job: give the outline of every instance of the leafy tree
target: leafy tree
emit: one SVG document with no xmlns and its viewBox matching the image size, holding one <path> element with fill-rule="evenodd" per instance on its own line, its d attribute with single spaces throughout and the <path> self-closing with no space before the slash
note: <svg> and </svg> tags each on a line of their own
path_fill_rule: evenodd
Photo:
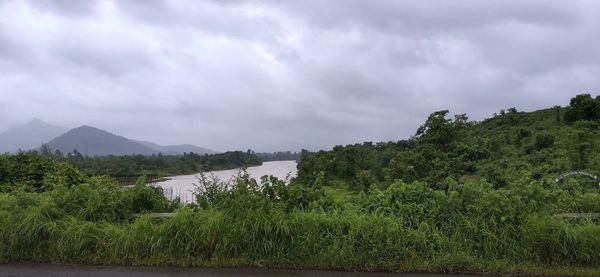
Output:
<svg viewBox="0 0 600 277">
<path fill-rule="evenodd" d="M 460 115 L 456 115 L 454 121 L 446 118 L 446 117 L 449 112 L 447 109 L 442 111 L 438 111 L 431 114 L 423 125 L 418 128 L 415 137 L 420 141 L 426 143 L 430 143 L 443 149 L 448 149 L 451 143 L 455 141 L 459 137 L 461 129 L 467 126 L 468 117 L 464 114 Z"/>
<path fill-rule="evenodd" d="M 537 150 L 541 150 L 542 149 L 551 147 L 554 143 L 555 139 L 553 135 L 547 133 L 544 133 L 536 135 L 534 145 Z"/>
<path fill-rule="evenodd" d="M 556 117 L 556 123 L 559 125 L 561 121 L 561 106 L 557 105 L 556 105 L 552 108 L 554 109 L 556 114 L 555 119 Z"/>
<path fill-rule="evenodd" d="M 591 147 L 589 134 L 582 130 L 576 130 L 574 133 L 574 137 L 573 142 L 570 146 L 570 153 L 572 168 L 576 170 L 585 169 L 589 163 L 589 151 Z"/>
<path fill-rule="evenodd" d="M 598 99 L 594 100 L 590 94 L 581 94 L 571 98 L 570 105 L 565 113 L 565 120 L 569 123 L 579 120 L 591 120 L 600 119 L 600 113 L 598 112 L 600 109 L 600 102 Z"/>
</svg>

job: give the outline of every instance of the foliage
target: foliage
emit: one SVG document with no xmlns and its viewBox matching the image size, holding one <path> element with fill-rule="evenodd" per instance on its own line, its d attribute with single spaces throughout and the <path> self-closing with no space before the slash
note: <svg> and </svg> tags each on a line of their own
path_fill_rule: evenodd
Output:
<svg viewBox="0 0 600 277">
<path fill-rule="evenodd" d="M 454 180 L 446 180 L 450 184 L 447 190 L 434 189 L 421 182 L 408 183 L 397 181 L 385 189 L 373 188 L 345 201 L 335 200 L 321 189 L 304 187 L 297 184 L 286 185 L 274 177 L 263 177 L 259 183 L 242 173 L 230 188 L 215 180 L 204 180 L 198 188 L 198 201 L 193 205 L 178 210 L 175 217 L 156 221 L 146 217 L 130 221 L 127 217 L 139 203 L 130 201 L 153 191 L 121 190 L 103 180 L 92 180 L 90 184 L 58 188 L 50 192 L 36 193 L 22 191 L 0 195 L 0 259 L 7 261 L 22 260 L 49 262 L 124 265 L 248 265 L 273 267 L 322 268 L 350 270 L 419 270 L 452 272 L 467 271 L 512 272 L 498 265 L 514 266 L 519 264 L 548 265 L 592 270 L 600 265 L 600 229 L 594 221 L 568 222 L 550 215 L 584 208 L 591 212 L 600 212 L 600 206 L 575 207 L 570 204 L 593 195 L 590 203 L 598 203 L 597 194 L 580 189 L 562 188 L 527 179 L 498 190 L 484 180 L 461 185 Z M 157 211 L 165 208 L 159 203 L 150 210 Z"/>
<path fill-rule="evenodd" d="M 590 94 L 581 94 L 572 98 L 570 103 L 570 107 L 566 110 L 565 115 L 565 119 L 569 124 L 578 120 L 595 120 L 600 119 L 600 96 L 597 96 L 596 99 L 593 99 Z"/>
<path fill-rule="evenodd" d="M 161 155 L 163 154 L 148 156 L 141 155 L 119 156 L 99 156 L 95 157 L 85 156 L 76 151 L 73 153 L 69 153 L 65 156 L 60 153 L 48 154 L 46 155 L 58 161 L 70 163 L 87 174 L 90 175 L 100 175 L 104 174 L 117 175 L 128 175 L 151 174 L 162 176 L 170 176 L 175 175 L 190 174 L 207 171 L 229 169 L 247 166 L 256 166 L 262 163 L 261 159 L 253 153 L 237 151 L 208 155 L 208 154 L 201 155 L 193 153 L 185 153 L 181 156 L 173 155 Z"/>
<path fill-rule="evenodd" d="M 440 111 L 432 113 L 418 130 L 413 138 L 396 142 L 370 143 L 336 146 L 330 151 L 322 151 L 315 153 L 302 151 L 298 167 L 298 181 L 310 186 L 314 183 L 318 173 L 322 174 L 326 184 L 339 181 L 351 184 L 351 189 L 358 191 L 368 190 L 372 185 L 387 187 L 397 180 L 408 182 L 421 181 L 437 188 L 448 188 L 447 178 L 463 181 L 485 179 L 497 188 L 504 187 L 524 176 L 530 176 L 535 179 L 549 182 L 561 173 L 575 169 L 586 169 L 597 174 L 600 173 L 600 156 L 593 153 L 600 153 L 600 121 L 592 117 L 587 121 L 580 121 L 567 125 L 562 125 L 556 117 L 561 114 L 559 107 L 529 113 L 520 112 L 512 108 L 480 123 L 468 122 L 466 115 L 457 115 L 453 120 L 447 118 L 448 111 Z M 566 118 L 569 111 L 582 110 L 591 111 L 588 104 L 581 104 L 595 101 L 588 95 L 580 95 L 573 98 L 571 107 L 563 109 Z"/>
<path fill-rule="evenodd" d="M 296 152 L 286 151 L 282 151 L 284 152 L 263 153 L 253 153 L 256 155 L 263 161 L 280 161 L 297 160 L 299 157 L 300 153 Z"/>
<path fill-rule="evenodd" d="M 17 185 L 23 189 L 29 191 L 36 191 L 38 192 L 50 190 L 55 186 L 61 185 L 66 186 L 78 185 L 86 181 L 86 176 L 77 170 L 73 166 L 63 163 L 56 163 L 48 159 L 32 153 L 20 153 L 16 155 L 0 155 L 0 192 L 6 192 L 14 189 Z"/>
<path fill-rule="evenodd" d="M 88 177 L 71 166 L 33 155 L 0 156 L 1 181 L 0 206 L 0 261 L 23 261 L 126 265 L 241 266 L 337 269 L 342 270 L 516 273 L 600 275 L 600 226 L 594 218 L 566 219 L 555 216 L 562 213 L 600 213 L 600 197 L 596 183 L 589 179 L 572 177 L 556 184 L 554 177 L 564 171 L 580 167 L 597 173 L 599 167 L 599 124 L 593 120 L 561 124 L 556 118 L 558 107 L 526 114 L 512 108 L 480 123 L 468 122 L 464 114 L 447 120 L 447 111 L 433 113 L 412 139 L 397 142 L 369 143 L 333 147 L 332 151 L 300 152 L 299 175 L 289 183 L 267 175 L 256 181 L 243 171 L 231 184 L 201 176 L 196 191 L 196 201 L 185 206 L 167 201 L 159 189 L 145 186 L 142 179 L 134 188 L 122 189 L 108 177 Z M 174 211 L 175 217 L 158 220 L 147 217 L 130 219 L 132 213 Z"/>
</svg>

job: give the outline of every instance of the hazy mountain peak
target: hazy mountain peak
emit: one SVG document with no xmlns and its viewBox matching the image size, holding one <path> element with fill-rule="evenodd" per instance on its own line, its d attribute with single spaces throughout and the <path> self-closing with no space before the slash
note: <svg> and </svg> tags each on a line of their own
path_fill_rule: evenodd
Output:
<svg viewBox="0 0 600 277">
<path fill-rule="evenodd" d="M 136 155 L 134 154 L 146 155 L 157 154 L 158 152 L 151 148 L 126 138 L 92 126 L 84 125 L 75 128 L 60 136 L 48 142 L 48 146 L 53 150 L 58 150 L 64 153 L 72 152 L 75 150 L 85 155 L 95 156 L 114 155 Z"/>
<path fill-rule="evenodd" d="M 162 146 L 151 142 L 141 141 L 135 141 L 89 125 L 82 125 L 76 128 L 69 130 L 66 128 L 49 124 L 37 118 L 35 118 L 21 126 L 14 127 L 0 134 L 0 153 L 9 152 L 14 153 L 20 149 L 24 150 L 39 149 L 41 145 L 45 143 L 53 150 L 58 150 L 64 153 L 69 153 L 75 150 L 85 155 L 95 156 L 114 155 L 132 155 L 136 154 L 145 155 L 149 155 L 161 153 L 165 155 L 176 155 L 193 152 L 199 154 L 212 154 L 217 152 L 208 149 L 188 144 Z"/>
<path fill-rule="evenodd" d="M 39 147 L 44 143 L 59 135 L 65 133 L 68 129 L 64 127 L 53 125 L 36 118 L 35 118 L 21 126 L 15 126 L 5 131 L 0 134 L 0 153 L 9 152 L 15 152 L 19 150 L 27 150 Z"/>
<path fill-rule="evenodd" d="M 59 150 L 64 153 L 69 153 L 76 150 L 84 155 L 95 156 L 118 155 L 149 155 L 161 153 L 167 155 L 177 155 L 186 152 L 192 152 L 200 154 L 209 153 L 215 153 L 215 151 L 191 145 L 163 146 L 150 142 L 132 140 L 92 126 L 87 125 L 83 125 L 69 131 L 47 143 L 52 150 Z"/>
<path fill-rule="evenodd" d="M 37 118 L 33 118 L 33 119 L 26 123 L 25 126 L 29 125 L 46 124 L 48 123 L 46 123 L 41 120 Z"/>
<path fill-rule="evenodd" d="M 70 132 L 97 132 L 102 133 L 113 134 L 109 132 L 92 126 L 86 125 L 82 125 L 80 126 L 75 128 L 69 131 Z"/>
</svg>

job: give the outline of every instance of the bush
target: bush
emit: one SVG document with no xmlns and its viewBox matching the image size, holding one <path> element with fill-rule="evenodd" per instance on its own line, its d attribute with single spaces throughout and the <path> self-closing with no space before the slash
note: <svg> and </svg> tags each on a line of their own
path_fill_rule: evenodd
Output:
<svg viewBox="0 0 600 277">
<path fill-rule="evenodd" d="M 553 135 L 549 134 L 539 134 L 535 136 L 535 140 L 534 145 L 537 151 L 542 149 L 551 147 L 554 143 L 555 139 Z"/>
</svg>

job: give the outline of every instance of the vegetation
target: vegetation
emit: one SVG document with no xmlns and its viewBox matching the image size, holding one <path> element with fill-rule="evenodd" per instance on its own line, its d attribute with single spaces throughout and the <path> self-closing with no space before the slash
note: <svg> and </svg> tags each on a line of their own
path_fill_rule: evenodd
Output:
<svg viewBox="0 0 600 277">
<path fill-rule="evenodd" d="M 283 161 L 298 160 L 300 153 L 296 152 L 286 151 L 282 151 L 284 152 L 263 153 L 254 153 L 259 157 L 260 157 L 262 161 Z"/>
<path fill-rule="evenodd" d="M 600 223 L 592 217 L 566 219 L 555 216 L 561 213 L 600 213 L 600 196 L 597 183 L 588 178 L 570 177 L 558 183 L 553 180 L 559 173 L 580 168 L 597 174 L 600 162 L 598 154 L 600 125 L 596 119 L 565 122 L 564 116 L 572 107 L 525 113 L 510 109 L 480 123 L 469 122 L 464 114 L 447 120 L 447 111 L 433 113 L 411 139 L 397 142 L 336 146 L 333 150 L 314 153 L 303 152 L 299 164 L 299 176 L 289 184 L 270 176 L 257 181 L 242 172 L 232 185 L 205 178 L 199 178 L 195 203 L 183 205 L 166 201 L 160 191 L 140 184 L 133 189 L 121 190 L 107 178 L 87 176 L 73 167 L 38 156 L 0 156 L 0 189 L 0 261 L 24 260 L 46 262 L 127 265 L 245 266 L 358 270 L 461 272 L 490 272 L 600 276 Z M 176 210 L 175 217 L 158 220 L 148 217 L 129 219 L 130 213 Z"/>
<path fill-rule="evenodd" d="M 52 152 L 42 147 L 41 154 L 60 162 L 68 162 L 89 175 L 100 175 L 104 174 L 115 175 L 129 175 L 150 174 L 162 176 L 167 176 L 189 174 L 207 171 L 230 169 L 242 167 L 255 166 L 262 164 L 262 160 L 258 156 L 248 152 L 235 151 L 210 155 L 206 154 L 202 155 L 194 153 L 185 153 L 182 155 L 163 155 L 161 154 L 148 156 L 142 155 L 116 156 L 112 155 L 108 156 L 85 156 L 77 151 L 64 155 L 59 152 Z"/>
<path fill-rule="evenodd" d="M 590 94 L 581 94 L 571 99 L 570 106 L 567 110 L 565 114 L 565 120 L 568 122 L 573 122 L 579 120 L 596 120 L 600 119 L 600 96 L 597 96 L 594 101 Z"/>
<path fill-rule="evenodd" d="M 600 120 L 580 120 L 566 123 L 562 118 L 569 112 L 579 113 L 575 107 L 562 108 L 557 107 L 530 113 L 518 112 L 512 108 L 480 123 L 468 122 L 466 115 L 459 115 L 452 119 L 447 119 L 448 111 L 434 112 L 410 139 L 396 142 L 375 143 L 368 142 L 361 144 L 334 147 L 332 151 L 321 151 L 317 153 L 303 152 L 298 167 L 298 180 L 307 185 L 335 184 L 340 183 L 347 184 L 352 191 L 367 191 L 373 187 L 384 188 L 398 180 L 409 182 L 420 181 L 429 184 L 432 188 L 447 189 L 453 179 L 461 183 L 485 180 L 495 188 L 503 188 L 524 178 L 540 182 L 546 186 L 554 183 L 554 178 L 562 173 L 574 170 L 588 170 L 596 174 L 600 172 L 600 132 Z M 580 179 L 581 185 L 590 186 L 594 184 L 591 180 Z"/>
</svg>

